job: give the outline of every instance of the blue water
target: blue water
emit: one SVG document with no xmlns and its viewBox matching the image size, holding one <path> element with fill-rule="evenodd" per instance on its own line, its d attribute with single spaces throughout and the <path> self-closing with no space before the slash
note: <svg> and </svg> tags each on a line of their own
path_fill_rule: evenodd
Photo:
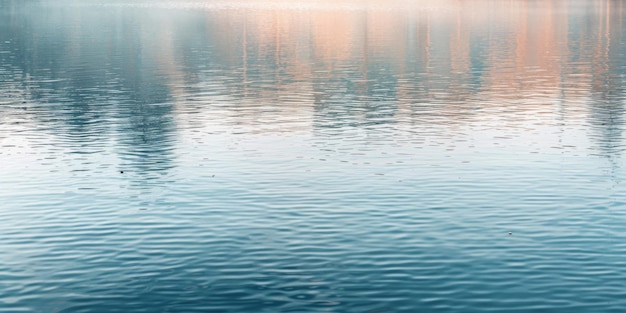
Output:
<svg viewBox="0 0 626 313">
<path fill-rule="evenodd" d="M 307 1 L 181 0 L 22 1 L 0 0 L 0 313 L 143 312 L 622 312 L 626 309 L 626 198 L 624 148 L 626 82 L 625 5 L 622 1 L 370 0 Z"/>
</svg>

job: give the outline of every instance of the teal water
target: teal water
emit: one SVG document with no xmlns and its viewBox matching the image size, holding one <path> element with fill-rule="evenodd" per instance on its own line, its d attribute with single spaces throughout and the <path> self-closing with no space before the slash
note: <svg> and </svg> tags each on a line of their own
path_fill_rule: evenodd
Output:
<svg viewBox="0 0 626 313">
<path fill-rule="evenodd" d="M 0 312 L 493 312 L 623 312 L 626 307 L 626 209 L 624 115 L 626 60 L 624 5 L 621 1 L 426 0 L 406 1 L 347 0 L 249 1 L 172 0 L 26 1 L 0 0 Z"/>
</svg>

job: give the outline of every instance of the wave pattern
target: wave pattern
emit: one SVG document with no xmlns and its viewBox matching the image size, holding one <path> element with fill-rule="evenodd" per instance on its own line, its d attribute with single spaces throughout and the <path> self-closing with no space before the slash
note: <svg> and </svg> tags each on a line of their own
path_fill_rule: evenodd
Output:
<svg viewBox="0 0 626 313">
<path fill-rule="evenodd" d="M 613 1 L 437 1 L 395 2 L 391 8 L 378 2 L 268 2 L 263 5 L 242 1 L 104 1 L 78 4 L 72 1 L 0 1 L 0 311 L 4 313 L 161 312 L 622 312 L 626 305 L 626 191 L 624 185 L 624 73 L 623 4 Z"/>
</svg>

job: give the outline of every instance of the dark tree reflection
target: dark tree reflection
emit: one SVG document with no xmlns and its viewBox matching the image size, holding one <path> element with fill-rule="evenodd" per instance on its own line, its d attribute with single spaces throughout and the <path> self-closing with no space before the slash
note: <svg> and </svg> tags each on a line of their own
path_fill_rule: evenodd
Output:
<svg viewBox="0 0 626 313">
<path fill-rule="evenodd" d="M 84 4 L 74 1 L 3 1 L 0 37 L 2 90 L 7 103 L 29 110 L 24 115 L 74 149 L 100 151 L 113 139 L 119 145 L 114 148 L 128 165 L 152 170 L 169 168 L 180 121 L 200 127 L 210 122 L 234 129 L 246 128 L 246 132 L 308 130 L 318 134 L 340 134 L 347 129 L 407 128 L 411 130 L 453 129 L 486 123 L 504 133 L 534 122 L 551 128 L 556 122 L 538 118 L 550 111 L 545 107 L 560 108 L 559 120 L 579 122 L 581 111 L 593 127 L 588 140 L 606 154 L 620 154 L 622 144 L 624 84 L 624 6 L 621 1 L 494 1 L 434 1 L 427 6 L 405 4 L 401 9 L 324 9 L 297 10 L 284 3 L 267 7 L 250 5 L 249 1 L 234 7 L 216 5 L 209 10 L 203 1 L 174 2 L 116 1 Z"/>
</svg>

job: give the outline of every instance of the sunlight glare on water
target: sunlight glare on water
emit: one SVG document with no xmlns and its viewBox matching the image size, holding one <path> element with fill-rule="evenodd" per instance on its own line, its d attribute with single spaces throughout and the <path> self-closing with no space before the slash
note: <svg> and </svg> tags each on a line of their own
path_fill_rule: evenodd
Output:
<svg viewBox="0 0 626 313">
<path fill-rule="evenodd" d="M 601 0 L 575 1 L 474 0 L 408 1 L 166 0 L 32 1 L 0 0 L 0 312 L 7 312 L 551 312 L 621 312 L 626 306 L 626 207 L 624 183 L 625 13 L 622 1 Z"/>
</svg>

